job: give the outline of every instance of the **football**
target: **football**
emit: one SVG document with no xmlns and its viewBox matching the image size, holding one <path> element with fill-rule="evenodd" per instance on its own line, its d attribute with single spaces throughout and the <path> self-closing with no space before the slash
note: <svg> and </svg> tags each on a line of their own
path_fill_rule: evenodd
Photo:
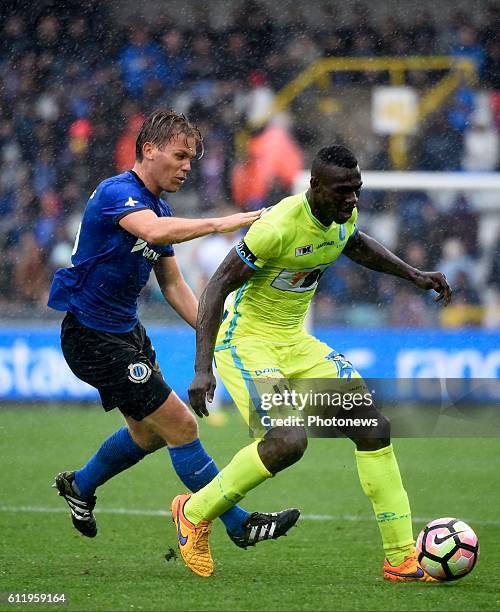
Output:
<svg viewBox="0 0 500 612">
<path fill-rule="evenodd" d="M 476 534 L 468 524 L 457 518 L 446 517 L 431 521 L 421 531 L 417 539 L 416 545 L 419 563 L 424 571 L 437 580 L 446 581 L 456 580 L 463 577 L 472 571 L 479 557 L 479 543 Z"/>
</svg>

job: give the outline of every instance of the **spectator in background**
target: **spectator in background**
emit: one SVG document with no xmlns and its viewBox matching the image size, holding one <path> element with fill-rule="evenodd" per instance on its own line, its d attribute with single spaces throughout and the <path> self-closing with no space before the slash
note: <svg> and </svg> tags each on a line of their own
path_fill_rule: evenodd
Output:
<svg viewBox="0 0 500 612">
<path fill-rule="evenodd" d="M 477 41 L 477 33 L 475 29 L 469 25 L 464 25 L 457 30 L 456 42 L 451 48 L 451 55 L 457 58 L 462 58 L 472 61 L 478 73 L 481 77 L 486 57 L 484 49 Z"/>
<path fill-rule="evenodd" d="M 131 29 L 128 42 L 122 50 L 119 57 L 124 85 L 128 95 L 134 98 L 140 98 L 143 92 L 146 82 L 150 79 L 161 78 L 165 73 L 164 59 L 160 47 L 153 41 L 150 38 L 146 28 L 140 24 L 136 24 Z"/>
<path fill-rule="evenodd" d="M 71 153 L 75 158 L 83 157 L 87 153 L 91 136 L 93 131 L 92 123 L 86 118 L 79 118 L 70 125 L 68 133 L 68 146 Z"/>
<path fill-rule="evenodd" d="M 443 224 L 446 229 L 446 236 L 450 238 L 456 238 L 460 243 L 466 254 L 473 257 L 478 257 L 479 254 L 478 249 L 479 216 L 473 209 L 469 201 L 464 194 L 459 193 L 453 203 L 449 210 L 442 220 Z"/>
<path fill-rule="evenodd" d="M 75 57 L 85 62 L 88 68 L 96 69 L 103 62 L 103 48 L 113 51 L 113 40 L 111 40 L 106 29 L 106 24 L 105 20 L 92 18 L 87 7 L 84 15 L 73 14 L 68 17 L 66 30 L 61 51 L 65 56 L 68 61 L 74 61 Z M 106 3 L 99 2 L 102 6 Z M 106 10 L 104 6 L 100 10 Z"/>
<path fill-rule="evenodd" d="M 391 326 L 400 327 L 421 327 L 428 326 L 432 319 L 432 312 L 429 308 L 429 300 L 411 286 L 405 286 L 397 291 L 390 297 L 388 322 Z M 424 269 L 429 269 L 427 253 L 425 243 L 415 240 L 406 244 L 402 254 L 403 259 L 415 268 Z"/>
<path fill-rule="evenodd" d="M 463 85 L 455 91 L 450 104 L 447 115 L 451 128 L 460 134 L 463 134 L 470 124 L 470 120 L 475 107 L 475 99 L 474 94 L 471 88 L 465 85 Z"/>
<path fill-rule="evenodd" d="M 485 61 L 484 74 L 485 85 L 498 92 L 500 92 L 500 41 L 497 36 L 490 41 L 487 47 L 487 56 Z"/>
<path fill-rule="evenodd" d="M 466 130 L 464 136 L 464 147 L 462 165 L 463 169 L 467 171 L 493 171 L 497 168 L 499 161 L 499 136 L 497 132 L 488 122 L 486 117 L 478 116 L 472 119 L 471 125 Z"/>
<path fill-rule="evenodd" d="M 466 254 L 464 247 L 460 240 L 456 238 L 450 238 L 443 243 L 443 255 L 438 267 L 446 277 L 452 288 L 464 274 L 467 279 L 474 279 L 476 276 L 476 265 L 474 261 L 470 256 Z"/>
<path fill-rule="evenodd" d="M 303 160 L 301 151 L 281 121 L 275 119 L 262 130 L 251 137 L 247 147 L 247 159 L 235 165 L 232 178 L 233 198 L 237 205 L 246 210 L 254 210 L 267 205 L 269 196 L 272 190 L 276 189 L 281 192 L 280 198 L 292 189 L 294 180 L 299 172 L 303 169 Z M 274 200 L 279 196 L 275 195 Z"/>
<path fill-rule="evenodd" d="M 144 116 L 141 114 L 134 114 L 129 118 L 124 131 L 117 141 L 115 146 L 114 159 L 115 169 L 120 173 L 132 168 L 135 162 L 136 151 L 135 148 L 137 136 L 144 121 Z"/>
<path fill-rule="evenodd" d="M 186 41 L 183 32 L 177 28 L 171 28 L 161 36 L 160 41 L 164 59 L 163 64 L 163 71 L 161 75 L 161 82 L 169 91 L 178 89 L 183 83 L 186 77 L 188 66 L 188 55 L 186 51 Z"/>
<path fill-rule="evenodd" d="M 447 116 L 443 112 L 435 116 L 424 130 L 421 140 L 418 147 L 418 166 L 420 170 L 433 171 L 460 170 L 461 165 L 462 154 L 463 146 L 463 139 L 461 133 L 451 125 Z"/>
<path fill-rule="evenodd" d="M 250 69 L 261 69 L 268 54 L 273 51 L 277 38 L 275 35 L 275 25 L 264 5 L 254 0 L 248 0 L 241 4 L 235 19 L 236 28 L 243 32 L 247 41 L 249 52 L 247 61 Z"/>
<path fill-rule="evenodd" d="M 38 157 L 33 166 L 33 186 L 36 194 L 40 196 L 45 192 L 55 186 L 56 180 L 56 168 L 54 162 L 54 153 L 51 147 L 45 146 L 40 151 Z"/>
<path fill-rule="evenodd" d="M 441 322 L 444 327 L 454 327 L 474 326 L 481 325 L 484 317 L 484 309 L 480 304 L 479 294 L 473 285 L 473 281 L 469 274 L 463 270 L 458 270 L 455 276 L 453 287 L 454 297 L 449 312 L 444 313 L 440 313 Z"/>
<path fill-rule="evenodd" d="M 56 52 L 60 50 L 60 25 L 59 21 L 55 15 L 49 14 L 50 15 L 43 16 L 38 23 L 36 30 L 35 47 L 38 52 L 45 52 L 49 51 Z"/>
<path fill-rule="evenodd" d="M 40 213 L 35 225 L 34 234 L 37 244 L 45 252 L 51 248 L 56 232 L 61 220 L 60 214 L 61 212 L 61 202 L 59 196 L 54 190 L 50 189 L 42 194 L 40 200 Z"/>
<path fill-rule="evenodd" d="M 429 325 L 429 311 L 428 304 L 424 298 L 420 295 L 416 295 L 406 287 L 404 287 L 396 293 L 392 302 L 389 306 L 389 311 L 388 322 L 390 326 L 403 328 L 412 327 L 423 327 Z"/>
<path fill-rule="evenodd" d="M 26 24 L 22 16 L 18 14 L 13 14 L 5 22 L 0 39 L 0 58 L 7 59 L 17 60 L 22 56 L 30 49 L 31 43 L 30 38 L 26 30 Z"/>
<path fill-rule="evenodd" d="M 435 25 L 435 21 L 429 10 L 420 9 L 417 14 L 408 32 L 411 39 L 411 44 L 413 49 L 419 49 L 419 54 L 426 55 L 435 55 L 437 30 Z"/>
<path fill-rule="evenodd" d="M 301 35 L 302 36 L 292 38 L 285 51 L 289 59 L 297 69 L 304 69 L 321 57 L 321 51 L 315 41 L 315 37 L 305 30 Z"/>
<path fill-rule="evenodd" d="M 226 81 L 247 82 L 249 71 L 248 59 L 249 51 L 247 39 L 243 33 L 239 31 L 231 31 L 227 33 L 226 44 L 218 48 L 217 75 L 219 79 Z"/>
<path fill-rule="evenodd" d="M 207 88 L 212 93 L 216 72 L 216 68 L 214 60 L 215 50 L 211 40 L 207 34 L 199 32 L 194 38 L 190 46 L 189 59 L 186 66 L 186 77 L 194 89 L 199 91 L 203 89 L 203 95 L 206 95 Z"/>
<path fill-rule="evenodd" d="M 101 182 L 104 178 L 112 173 L 113 169 L 110 160 L 110 143 L 114 141 L 114 134 L 109 123 L 103 119 L 96 118 L 90 139 L 88 151 L 88 163 L 89 175 L 88 179 L 89 183 L 96 185 Z M 115 155 L 118 145 L 116 143 L 115 148 Z"/>
<path fill-rule="evenodd" d="M 241 98 L 240 109 L 244 116 L 247 124 L 257 129 L 267 122 L 273 111 L 273 105 L 275 97 L 275 93 L 269 85 L 265 73 L 260 70 L 255 70 L 250 73 L 248 81 L 249 89 Z"/>
<path fill-rule="evenodd" d="M 38 302 L 45 302 L 48 288 L 48 273 L 42 253 L 42 251 L 31 232 L 25 232 L 20 236 L 18 247 L 15 252 L 14 259 L 14 281 L 13 288 L 16 293 L 16 297 L 20 302 L 24 301 L 29 303 Z"/>
</svg>

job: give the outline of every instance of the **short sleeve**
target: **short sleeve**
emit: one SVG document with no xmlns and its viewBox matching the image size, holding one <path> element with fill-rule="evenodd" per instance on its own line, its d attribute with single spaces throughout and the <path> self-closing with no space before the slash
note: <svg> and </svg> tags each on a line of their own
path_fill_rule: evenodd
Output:
<svg viewBox="0 0 500 612">
<path fill-rule="evenodd" d="M 280 255 L 282 244 L 282 238 L 278 229 L 266 220 L 260 219 L 252 225 L 242 241 L 235 247 L 238 254 L 249 266 L 255 269 L 261 269 L 270 260 Z"/>
<path fill-rule="evenodd" d="M 162 249 L 161 257 L 171 257 L 175 255 L 174 249 L 172 245 L 170 244 L 163 246 Z"/>
<path fill-rule="evenodd" d="M 116 224 L 124 217 L 129 214 L 141 210 L 148 210 L 152 209 L 147 204 L 140 192 L 136 189 L 131 188 L 129 185 L 118 184 L 116 185 L 108 185 L 103 188 L 103 191 L 100 195 L 101 205 L 101 213 L 104 217 L 109 218 Z"/>
</svg>

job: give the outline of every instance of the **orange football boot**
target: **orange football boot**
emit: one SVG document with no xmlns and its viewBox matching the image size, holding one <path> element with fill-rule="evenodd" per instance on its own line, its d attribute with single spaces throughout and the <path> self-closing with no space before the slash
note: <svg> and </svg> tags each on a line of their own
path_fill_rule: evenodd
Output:
<svg viewBox="0 0 500 612">
<path fill-rule="evenodd" d="M 175 497 L 172 502 L 172 519 L 177 529 L 178 545 L 181 556 L 186 566 L 197 575 L 204 577 L 208 577 L 212 575 L 214 570 L 214 565 L 210 550 L 208 538 L 210 534 L 212 523 L 208 521 L 201 521 L 196 526 L 186 518 L 183 511 L 185 503 L 189 500 L 192 494 L 180 494 Z"/>
<path fill-rule="evenodd" d="M 384 561 L 383 572 L 383 576 L 385 580 L 396 582 L 407 582 L 411 581 L 432 582 L 438 582 L 438 581 L 426 573 L 421 567 L 418 561 L 416 549 L 414 548 L 411 554 L 398 566 L 392 566 L 386 558 Z"/>
</svg>

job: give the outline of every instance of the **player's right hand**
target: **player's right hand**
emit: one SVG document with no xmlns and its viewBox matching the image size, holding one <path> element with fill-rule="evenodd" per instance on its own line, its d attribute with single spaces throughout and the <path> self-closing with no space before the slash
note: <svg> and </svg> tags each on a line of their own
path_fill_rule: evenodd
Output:
<svg viewBox="0 0 500 612">
<path fill-rule="evenodd" d="M 262 209 L 243 213 L 238 213 L 216 219 L 216 231 L 220 233 L 227 233 L 235 231 L 243 227 L 248 227 L 262 215 L 265 209 Z"/>
<path fill-rule="evenodd" d="M 206 400 L 211 403 L 213 399 L 216 386 L 216 380 L 212 371 L 204 373 L 196 373 L 194 378 L 188 390 L 188 393 L 191 406 L 195 413 L 201 418 L 204 416 L 210 416 L 206 404 Z"/>
</svg>

